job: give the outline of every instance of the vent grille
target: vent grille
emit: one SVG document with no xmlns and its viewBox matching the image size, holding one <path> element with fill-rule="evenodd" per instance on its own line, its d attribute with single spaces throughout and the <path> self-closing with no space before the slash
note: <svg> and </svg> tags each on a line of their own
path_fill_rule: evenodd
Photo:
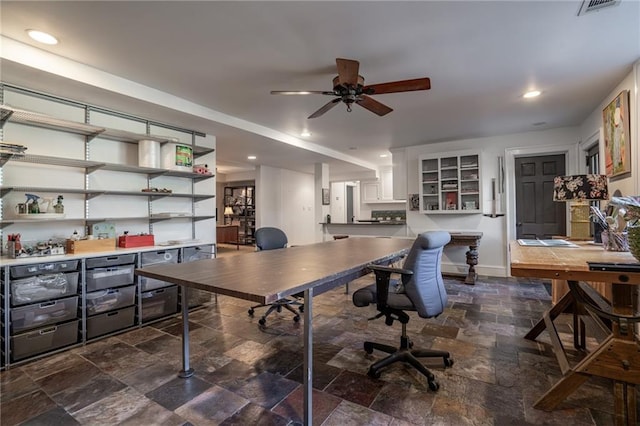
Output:
<svg viewBox="0 0 640 426">
<path fill-rule="evenodd" d="M 579 16 L 583 15 L 590 12 L 597 11 L 601 9 L 606 7 L 617 6 L 622 0 L 584 0 L 581 5 L 578 15 Z"/>
</svg>

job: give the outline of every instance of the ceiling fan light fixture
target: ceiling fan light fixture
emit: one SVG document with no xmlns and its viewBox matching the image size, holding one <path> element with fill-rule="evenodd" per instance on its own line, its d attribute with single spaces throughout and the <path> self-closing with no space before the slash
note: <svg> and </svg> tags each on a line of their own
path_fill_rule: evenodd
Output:
<svg viewBox="0 0 640 426">
<path fill-rule="evenodd" d="M 58 44 L 58 39 L 54 36 L 45 32 L 37 30 L 31 29 L 26 30 L 26 31 L 30 38 L 38 42 L 49 45 L 54 45 Z"/>
<path fill-rule="evenodd" d="M 541 95 L 541 91 L 537 90 L 532 90 L 523 94 L 523 98 L 528 99 L 537 97 Z"/>
</svg>

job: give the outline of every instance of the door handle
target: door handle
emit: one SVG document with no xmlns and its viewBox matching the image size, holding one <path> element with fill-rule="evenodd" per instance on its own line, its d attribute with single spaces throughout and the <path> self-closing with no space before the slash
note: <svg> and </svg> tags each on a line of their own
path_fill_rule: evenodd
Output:
<svg viewBox="0 0 640 426">
<path fill-rule="evenodd" d="M 518 222 L 516 225 L 517 227 L 521 227 L 523 225 L 522 222 Z"/>
</svg>

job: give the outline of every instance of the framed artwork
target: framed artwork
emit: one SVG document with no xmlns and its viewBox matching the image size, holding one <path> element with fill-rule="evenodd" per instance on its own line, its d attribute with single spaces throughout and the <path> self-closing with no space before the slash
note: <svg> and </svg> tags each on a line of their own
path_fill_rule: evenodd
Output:
<svg viewBox="0 0 640 426">
<path fill-rule="evenodd" d="M 322 205 L 330 205 L 330 189 L 326 188 L 323 188 L 322 191 Z"/>
<path fill-rule="evenodd" d="M 604 148 L 605 154 L 605 172 L 607 176 L 613 177 L 632 172 L 630 163 L 631 155 L 630 133 L 629 90 L 624 90 L 610 103 L 603 109 Z"/>
</svg>

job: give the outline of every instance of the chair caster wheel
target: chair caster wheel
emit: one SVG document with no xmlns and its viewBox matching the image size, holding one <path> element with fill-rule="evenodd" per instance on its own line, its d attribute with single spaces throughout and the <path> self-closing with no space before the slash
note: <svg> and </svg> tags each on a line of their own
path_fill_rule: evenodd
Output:
<svg viewBox="0 0 640 426">
<path fill-rule="evenodd" d="M 454 360 L 451 358 L 444 358 L 444 366 L 447 367 L 452 367 L 454 363 Z"/>
<path fill-rule="evenodd" d="M 435 381 L 429 381 L 428 383 L 429 389 L 435 392 L 439 390 L 439 384 Z"/>
<path fill-rule="evenodd" d="M 254 309 L 249 309 L 248 312 L 249 315 L 252 316 L 253 316 L 254 312 Z"/>
<path fill-rule="evenodd" d="M 299 315 L 295 315 L 293 319 L 296 323 L 300 321 L 300 317 Z"/>
<path fill-rule="evenodd" d="M 374 370 L 370 368 L 367 373 L 368 376 L 372 378 L 376 379 L 380 378 L 381 374 L 379 371 L 375 370 Z"/>
<path fill-rule="evenodd" d="M 300 305 L 302 306 L 298 306 L 300 307 L 298 308 L 301 313 L 304 312 L 304 306 Z"/>
<path fill-rule="evenodd" d="M 266 324 L 266 320 L 265 318 L 261 318 L 258 322 L 259 324 L 264 326 Z"/>
<path fill-rule="evenodd" d="M 364 349 L 367 354 L 371 354 L 373 353 L 373 349 L 372 345 L 368 342 L 365 342 L 364 345 Z"/>
</svg>

